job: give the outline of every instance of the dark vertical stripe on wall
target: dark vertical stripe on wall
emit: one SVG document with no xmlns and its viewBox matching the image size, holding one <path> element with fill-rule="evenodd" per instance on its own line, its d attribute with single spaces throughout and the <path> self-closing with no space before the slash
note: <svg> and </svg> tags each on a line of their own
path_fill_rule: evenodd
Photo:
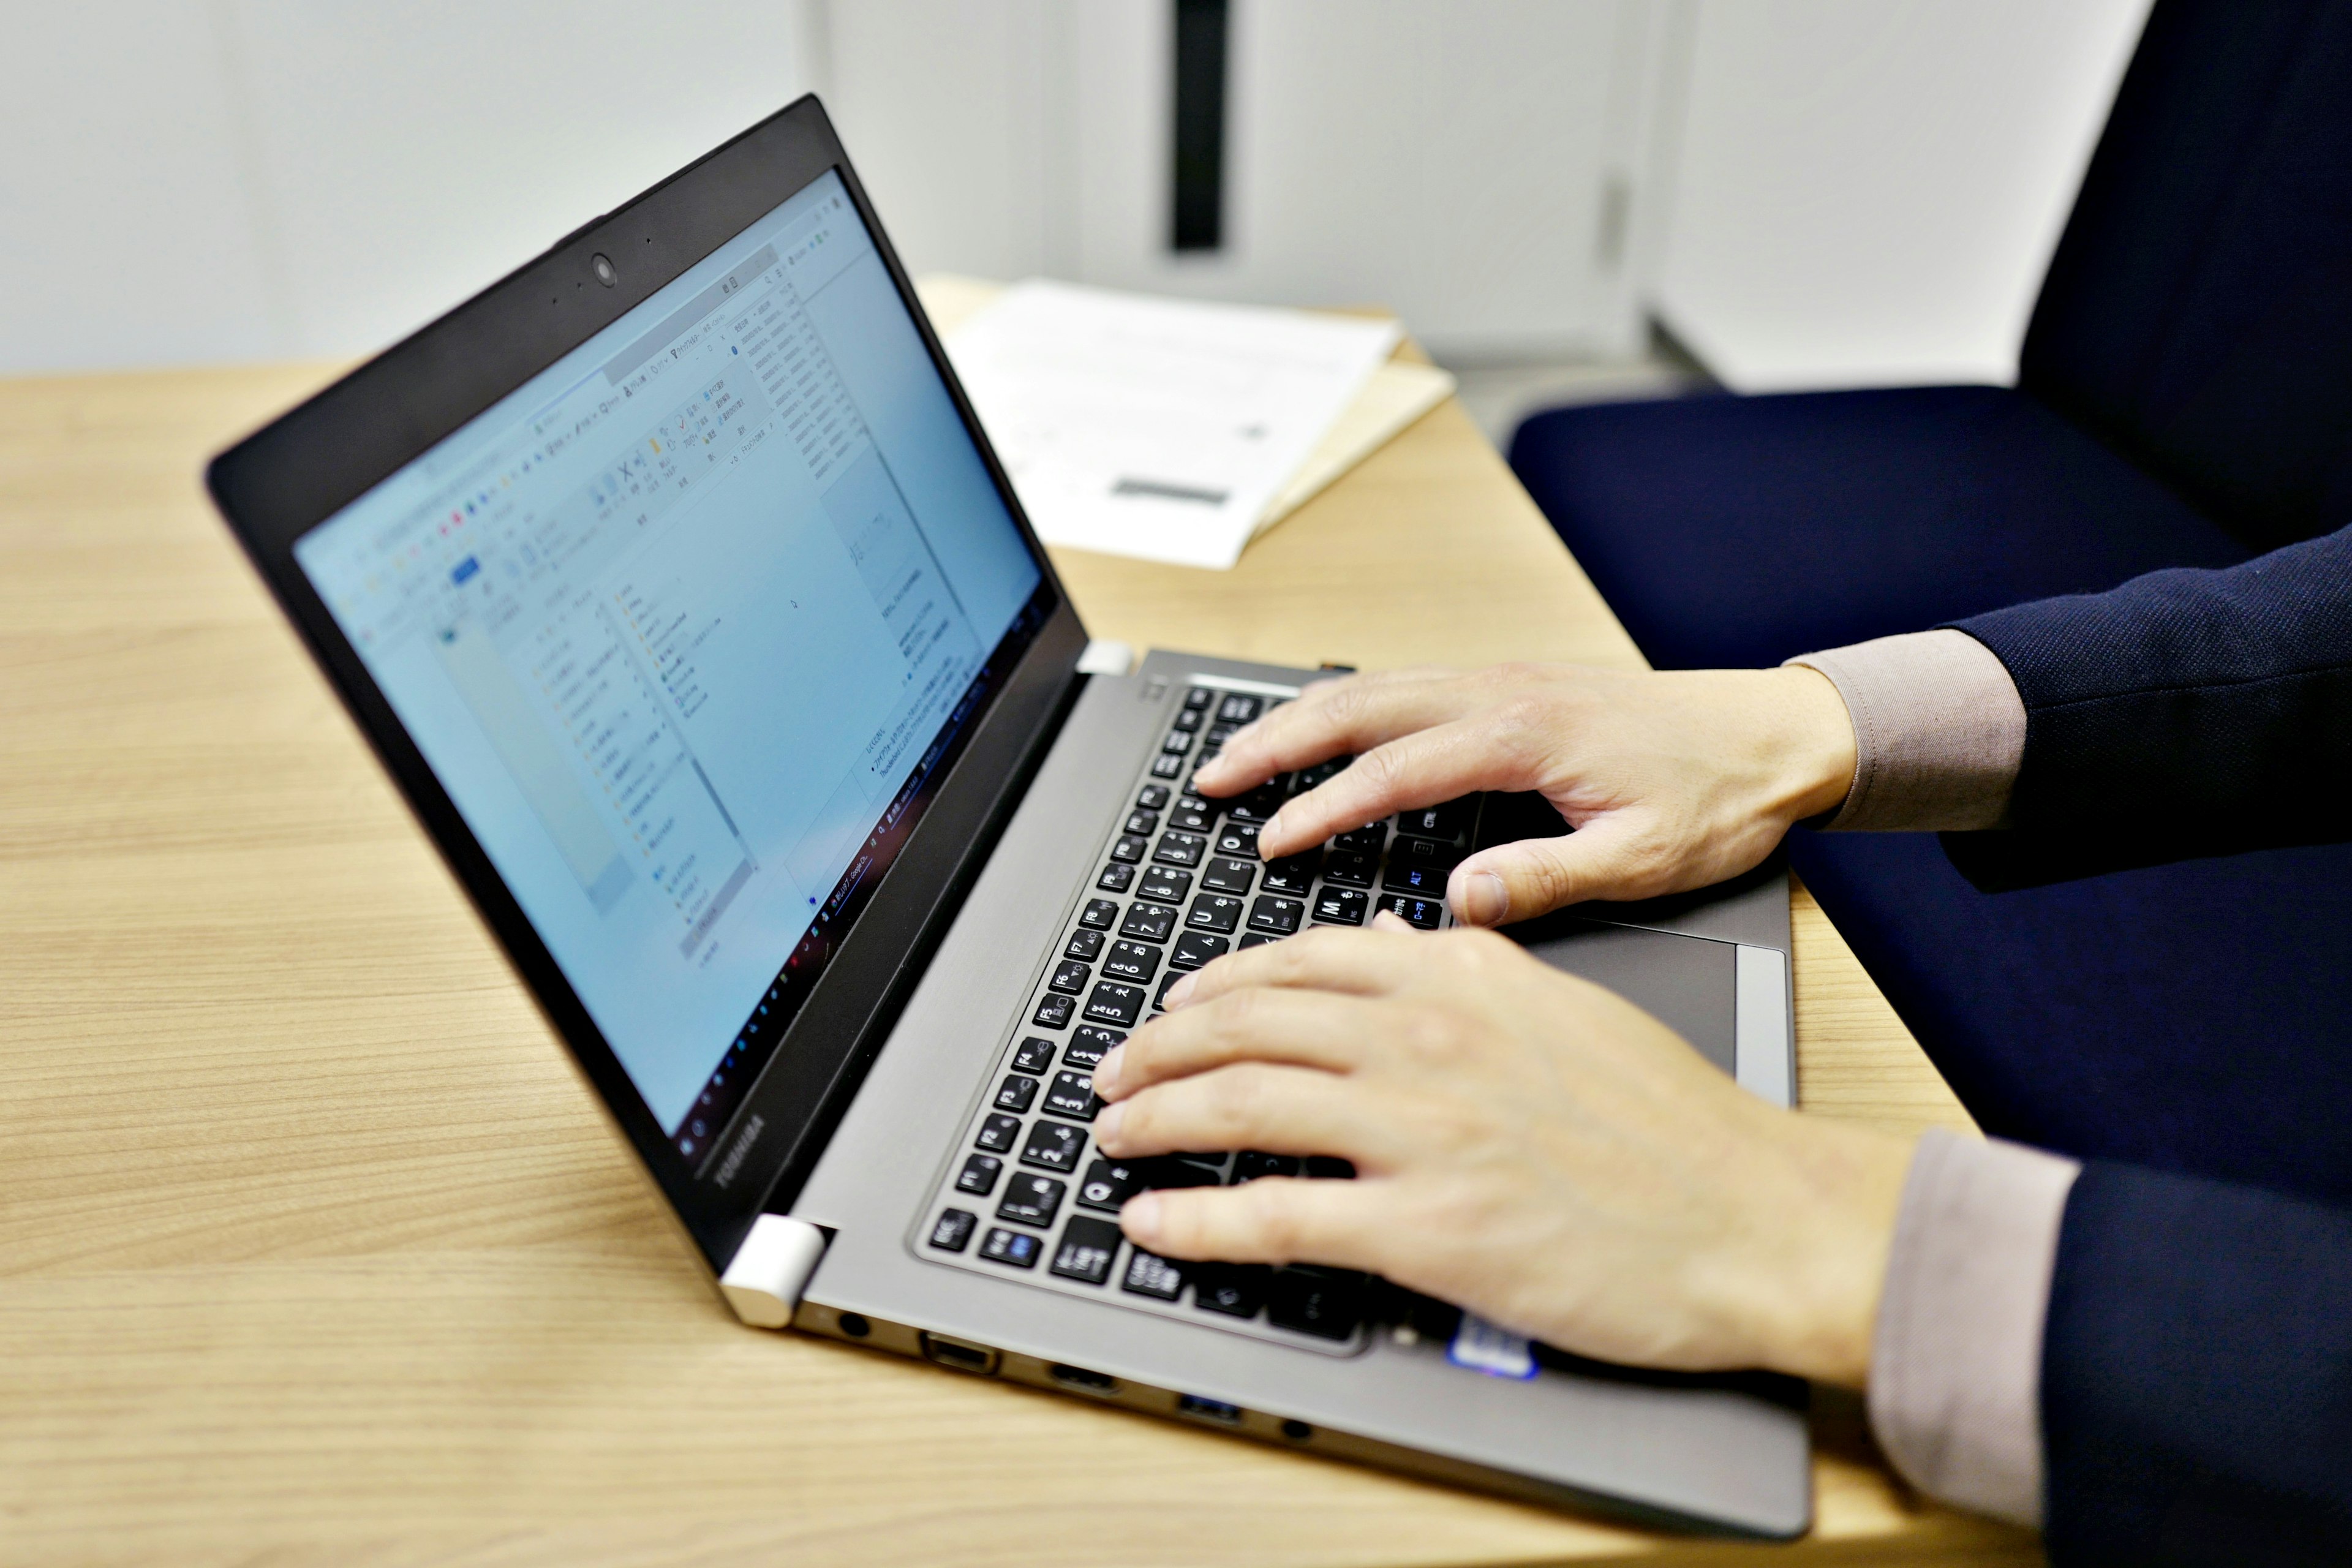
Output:
<svg viewBox="0 0 2352 1568">
<path fill-rule="evenodd" d="M 1180 252 L 1221 248 L 1225 132 L 1225 98 L 1229 0 L 1173 0 L 1174 37 L 1171 248 Z"/>
</svg>

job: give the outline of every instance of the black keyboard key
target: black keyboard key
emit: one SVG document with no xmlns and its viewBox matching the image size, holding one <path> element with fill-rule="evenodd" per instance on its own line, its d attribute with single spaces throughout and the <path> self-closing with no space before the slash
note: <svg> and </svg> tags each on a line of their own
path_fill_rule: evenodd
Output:
<svg viewBox="0 0 2352 1568">
<path fill-rule="evenodd" d="M 1034 1101 L 1039 1084 L 1039 1079 L 1011 1073 L 1002 1082 L 993 1101 L 997 1110 L 1017 1115 L 1027 1111 Z"/>
<path fill-rule="evenodd" d="M 1081 926 L 1095 931 L 1108 931 L 1118 918 L 1118 905 L 1110 900 L 1097 899 L 1088 901 L 1079 917 Z"/>
<path fill-rule="evenodd" d="M 1105 939 L 1101 931 L 1097 930 L 1079 930 L 1072 933 L 1063 952 L 1066 957 L 1086 963 L 1093 963 L 1098 959 Z"/>
<path fill-rule="evenodd" d="M 1203 1264 L 1194 1266 L 1194 1303 L 1199 1309 L 1244 1319 L 1255 1318 L 1265 1301 L 1272 1270 L 1263 1265 Z"/>
<path fill-rule="evenodd" d="M 1088 1022 L 1130 1026 L 1139 1019 L 1147 994 L 1139 987 L 1106 981 L 1097 984 L 1086 1005 L 1085 1016 Z"/>
<path fill-rule="evenodd" d="M 1138 797 L 1137 804 L 1140 808 L 1155 812 L 1164 809 L 1170 797 L 1170 792 L 1166 786 L 1153 784 L 1142 789 Z"/>
<path fill-rule="evenodd" d="M 1310 890 L 1313 879 L 1319 868 L 1321 857 L 1318 849 L 1284 858 L 1266 865 L 1264 889 L 1267 892 L 1303 897 Z"/>
<path fill-rule="evenodd" d="M 1244 906 L 1241 900 L 1228 896 L 1204 893 L 1193 901 L 1186 918 L 1187 929 L 1213 931 L 1221 934 L 1230 934 L 1235 930 L 1242 917 Z"/>
<path fill-rule="evenodd" d="M 1318 898 L 1313 907 L 1313 917 L 1318 922 L 1361 925 L 1366 918 L 1369 900 L 1365 892 L 1349 889 L 1327 887 Z"/>
<path fill-rule="evenodd" d="M 1309 768 L 1302 770 L 1297 774 L 1297 789 L 1299 794 L 1320 786 L 1345 770 L 1354 760 L 1352 756 L 1343 755 L 1327 760 Z"/>
<path fill-rule="evenodd" d="M 1283 803 L 1283 793 L 1276 783 L 1262 785 L 1226 802 L 1226 813 L 1229 819 L 1241 822 L 1262 823 L 1275 815 Z"/>
<path fill-rule="evenodd" d="M 1215 837 L 1215 853 L 1222 856 L 1255 860 L 1257 857 L 1257 826 L 1254 824 L 1229 821 Z"/>
<path fill-rule="evenodd" d="M 1464 797 L 1454 801 L 1399 814 L 1397 823 L 1400 835 L 1452 842 L 1460 839 L 1469 827 L 1476 797 Z"/>
<path fill-rule="evenodd" d="M 1072 960 L 1066 960 L 1058 964 L 1049 978 L 1048 984 L 1052 990 L 1074 994 L 1083 992 L 1091 979 L 1091 972 L 1087 964 Z"/>
<path fill-rule="evenodd" d="M 1092 1026 L 1081 1026 L 1076 1031 L 1064 1057 L 1066 1065 L 1091 1072 L 1099 1063 L 1108 1051 L 1124 1041 L 1126 1034 Z"/>
<path fill-rule="evenodd" d="M 1264 705 L 1262 698 L 1245 693 L 1227 693 L 1217 706 L 1216 716 L 1220 721 L 1236 724 L 1247 723 L 1257 718 Z"/>
<path fill-rule="evenodd" d="M 1381 885 L 1387 891 L 1409 894 L 1423 898 L 1443 900 L 1448 879 L 1447 868 L 1391 859 L 1384 872 Z"/>
<path fill-rule="evenodd" d="M 1030 1037 L 1024 1039 L 1016 1049 L 1011 1065 L 1016 1071 L 1039 1076 L 1051 1066 L 1057 1050 L 1055 1041 L 1038 1037 Z"/>
<path fill-rule="evenodd" d="M 1191 1159 L 1177 1155 L 1163 1156 L 1143 1162 L 1142 1186 L 1152 1190 L 1193 1188 L 1223 1184 L 1219 1171 L 1193 1163 L 1195 1159 L 1221 1164 L 1223 1156 L 1214 1154 L 1201 1154 Z"/>
<path fill-rule="evenodd" d="M 1118 839 L 1110 851 L 1111 858 L 1118 863 L 1134 864 L 1142 860 L 1149 847 L 1149 839 L 1134 835 L 1126 835 Z"/>
<path fill-rule="evenodd" d="M 1385 821 L 1339 835 L 1331 841 L 1336 848 L 1356 854 L 1377 856 L 1386 841 L 1387 830 Z"/>
<path fill-rule="evenodd" d="M 1217 814 L 1213 808 L 1193 808 L 1181 805 L 1169 816 L 1170 829 L 1201 833 L 1207 833 L 1213 825 Z"/>
<path fill-rule="evenodd" d="M 1175 729 L 1187 731 L 1198 731 L 1203 723 L 1203 715 L 1199 709 L 1188 707 L 1179 710 L 1171 721 Z"/>
<path fill-rule="evenodd" d="M 994 1156 L 983 1153 L 975 1153 L 969 1156 L 955 1181 L 955 1190 L 984 1198 L 992 1191 L 1003 1163 Z"/>
<path fill-rule="evenodd" d="M 1375 879 L 1376 863 L 1373 858 L 1358 852 L 1333 850 L 1325 857 L 1323 875 L 1327 882 L 1359 888 L 1370 888 Z"/>
<path fill-rule="evenodd" d="M 1241 726 L 1230 723 L 1219 723 L 1212 726 L 1207 732 L 1207 739 L 1212 745 L 1220 746 L 1236 733 Z"/>
<path fill-rule="evenodd" d="M 1044 1249 L 1041 1237 L 1000 1228 L 991 1228 L 982 1245 L 980 1255 L 991 1260 L 1023 1268 L 1033 1268 Z"/>
<path fill-rule="evenodd" d="M 1243 1151 L 1236 1158 L 1232 1177 L 1233 1184 L 1238 1184 L 1268 1175 L 1295 1176 L 1300 1173 L 1300 1161 L 1295 1157 L 1275 1154 L 1258 1151 Z"/>
<path fill-rule="evenodd" d="M 1379 908 L 1397 914 L 1419 930 L 1437 930 L 1441 923 L 1444 907 L 1442 901 L 1397 894 L 1384 894 L 1377 900 Z"/>
<path fill-rule="evenodd" d="M 1020 1156 L 1022 1163 L 1062 1173 L 1067 1173 L 1075 1169 L 1087 1142 L 1087 1135 L 1081 1129 L 1063 1123 L 1041 1120 L 1034 1124 Z"/>
<path fill-rule="evenodd" d="M 1064 1183 L 1030 1173 L 1015 1173 L 1006 1185 L 1005 1195 L 997 1207 L 997 1218 L 1043 1228 L 1051 1227 L 1067 1187 Z"/>
<path fill-rule="evenodd" d="M 1097 1159 L 1088 1167 L 1078 1186 L 1076 1201 L 1081 1206 L 1114 1213 L 1137 1193 L 1146 1190 L 1141 1163 Z"/>
<path fill-rule="evenodd" d="M 1113 863 L 1106 866 L 1098 877 L 1096 886 L 1099 889 L 1115 893 L 1124 893 L 1132 886 L 1135 876 L 1135 867 L 1126 864 Z"/>
<path fill-rule="evenodd" d="M 1195 736 L 1180 726 L 1171 731 L 1163 739 L 1161 749 L 1163 753 L 1181 756 L 1189 752 Z"/>
<path fill-rule="evenodd" d="M 1328 1156 L 1308 1156 L 1304 1163 L 1304 1175 L 1309 1179 L 1350 1180 L 1355 1178 L 1357 1172 L 1351 1162 L 1342 1158 Z"/>
<path fill-rule="evenodd" d="M 1391 868 L 1402 867 L 1432 868 L 1440 873 L 1441 878 L 1464 858 L 1464 851 L 1451 844 L 1433 840 L 1400 837 L 1389 849 L 1389 863 Z"/>
<path fill-rule="evenodd" d="M 1046 1092 L 1044 1109 L 1052 1113 L 1090 1122 L 1101 1109 L 1104 1102 L 1094 1093 L 1091 1074 L 1064 1069 L 1056 1074 Z"/>
<path fill-rule="evenodd" d="M 1161 955 L 1157 946 L 1123 941 L 1113 943 L 1103 966 L 1104 975 L 1140 984 L 1148 984 L 1158 970 Z"/>
<path fill-rule="evenodd" d="M 1208 709 L 1213 700 L 1214 693 L 1210 688 L 1195 687 L 1188 690 L 1183 704 L 1186 710 L 1199 711 Z"/>
<path fill-rule="evenodd" d="M 1132 1250 L 1121 1287 L 1126 1291 L 1173 1302 L 1181 1296 L 1185 1281 L 1185 1265 L 1139 1249 Z"/>
<path fill-rule="evenodd" d="M 1013 1147 L 1022 1125 L 1019 1117 L 993 1111 L 984 1119 L 976 1140 L 979 1148 L 996 1153 L 1009 1152 Z"/>
<path fill-rule="evenodd" d="M 1242 935 L 1237 943 L 1237 951 L 1245 951 L 1254 947 L 1269 944 L 1281 939 L 1270 935 L 1254 933 Z"/>
<path fill-rule="evenodd" d="M 1360 1319 L 1366 1283 L 1362 1275 L 1317 1268 L 1294 1267 L 1274 1270 L 1267 1286 L 1269 1320 L 1277 1326 L 1327 1340 L 1345 1341 L 1352 1335 Z"/>
<path fill-rule="evenodd" d="M 1175 779 L 1183 773 L 1187 761 L 1181 756 L 1162 754 L 1154 758 L 1150 770 L 1153 776 L 1162 779 Z"/>
<path fill-rule="evenodd" d="M 1252 931 L 1287 936 L 1298 931 L 1306 907 L 1297 901 L 1263 895 L 1251 907 L 1248 922 Z"/>
<path fill-rule="evenodd" d="M 968 1246 L 977 1218 L 971 1212 L 950 1208 L 940 1214 L 928 1237 L 929 1245 L 937 1248 L 960 1254 Z"/>
<path fill-rule="evenodd" d="M 1200 835 L 1171 831 L 1162 836 L 1153 852 L 1153 859 L 1160 864 L 1188 868 L 1199 866 L 1206 843 L 1205 838 Z"/>
<path fill-rule="evenodd" d="M 1218 858 L 1210 860 L 1202 876 L 1202 884 L 1205 890 L 1243 896 L 1249 892 L 1255 877 L 1256 868 L 1249 861 Z"/>
<path fill-rule="evenodd" d="M 1227 952 L 1230 943 L 1224 939 L 1208 932 L 1187 931 L 1179 938 L 1170 958 L 1171 966 L 1180 970 L 1188 970 L 1201 967 Z"/>
<path fill-rule="evenodd" d="M 1157 901 L 1171 903 L 1181 902 L 1190 891 L 1193 875 L 1189 871 L 1156 865 L 1145 871 L 1139 891 L 1139 897 Z"/>
<path fill-rule="evenodd" d="M 1183 971 L 1172 969 L 1162 979 L 1154 992 L 1151 1005 L 1153 1012 L 1157 1013 L 1165 1010 L 1167 994 L 1176 983 L 1183 977 Z"/>
<path fill-rule="evenodd" d="M 1139 903 L 1130 906 L 1118 929 L 1121 936 L 1157 942 L 1165 941 L 1176 922 L 1177 913 L 1175 910 L 1150 904 Z"/>
<path fill-rule="evenodd" d="M 1031 1021 L 1037 1026 L 1053 1029 L 1062 1029 L 1069 1025 L 1076 1000 L 1067 994 L 1050 994 L 1041 998 Z"/>
<path fill-rule="evenodd" d="M 1131 813 L 1122 829 L 1126 834 L 1148 837 L 1158 830 L 1160 821 L 1159 812 L 1139 809 Z"/>
<path fill-rule="evenodd" d="M 1106 1282 L 1122 1239 L 1120 1229 L 1115 1223 L 1075 1215 L 1065 1227 L 1050 1269 L 1055 1275 L 1097 1286 Z"/>
</svg>

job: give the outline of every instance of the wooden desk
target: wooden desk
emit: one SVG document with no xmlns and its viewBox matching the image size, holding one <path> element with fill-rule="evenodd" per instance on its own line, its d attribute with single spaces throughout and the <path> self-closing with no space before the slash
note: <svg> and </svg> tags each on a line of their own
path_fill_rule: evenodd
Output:
<svg viewBox="0 0 2352 1568">
<path fill-rule="evenodd" d="M 684 1562 L 1384 1564 L 1745 1560 L 1752 1551 L 1650 1535 L 1246 1445 L 819 1342 L 743 1330 L 729 1317 L 444 869 L 199 496 L 202 457 L 324 379 L 318 366 L 0 383 L 0 1561 Z M 1449 404 L 1257 544 L 1234 574 L 1194 573 L 1070 553 L 1056 560 L 1092 628 L 1123 639 L 1293 663 L 1570 658 L 1632 666 L 1633 648 L 1469 420 Z M 1801 1095 L 1817 1110 L 1909 1125 L 1965 1120 L 1810 900 L 1799 898 L 1797 974 Z M 1850 1401 L 1822 1417 L 1818 1532 L 1789 1556 L 1849 1562 L 2038 1562 L 2032 1538 L 1916 1503 L 1871 1457 Z"/>
</svg>

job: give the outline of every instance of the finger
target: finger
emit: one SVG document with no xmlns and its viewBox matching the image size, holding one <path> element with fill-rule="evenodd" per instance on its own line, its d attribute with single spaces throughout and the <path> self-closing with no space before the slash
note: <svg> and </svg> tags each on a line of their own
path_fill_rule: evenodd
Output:
<svg viewBox="0 0 2352 1568">
<path fill-rule="evenodd" d="M 1657 856 L 1644 846 L 1638 824 L 1623 812 L 1593 817 L 1581 828 L 1564 837 L 1521 840 L 1482 851 L 1458 865 L 1449 878 L 1447 899 L 1458 921 L 1486 927 L 1525 920 L 1583 900 L 1648 897 L 1662 889 L 1653 885 L 1657 873 Z"/>
<path fill-rule="evenodd" d="M 1333 993 L 1255 986 L 1234 992 L 1153 1020 L 1104 1056 L 1092 1075 L 1095 1091 L 1108 1100 L 1121 1100 L 1148 1086 L 1247 1059 L 1340 1072 L 1362 1059 L 1365 1043 L 1380 1026 L 1373 1003 Z"/>
<path fill-rule="evenodd" d="M 1393 931 L 1408 935 L 1416 934 L 1417 929 L 1391 910 L 1382 909 L 1375 913 L 1369 929 L 1382 931 Z"/>
<path fill-rule="evenodd" d="M 1274 859 L 1412 806 L 1433 805 L 1484 789 L 1518 790 L 1531 787 L 1532 762 L 1521 747 L 1507 744 L 1495 728 L 1475 716 L 1426 728 L 1361 752 L 1349 767 L 1320 786 L 1288 801 L 1261 827 L 1258 838 L 1261 856 Z"/>
<path fill-rule="evenodd" d="M 1171 988 L 1163 1001 L 1170 1013 L 1250 986 L 1286 987 L 1369 996 L 1383 995 L 1398 988 L 1402 970 L 1418 952 L 1388 931 L 1372 931 L 1319 925 L 1299 935 L 1223 956 Z"/>
<path fill-rule="evenodd" d="M 1248 1148 L 1286 1154 L 1335 1154 L 1380 1168 L 1392 1164 L 1399 1151 L 1399 1113 L 1381 1107 L 1379 1096 L 1357 1079 L 1298 1067 L 1244 1062 L 1151 1086 L 1098 1113 L 1095 1125 L 1097 1146 L 1114 1158 L 1139 1158 L 1186 1150 Z"/>
<path fill-rule="evenodd" d="M 1198 778 L 1203 789 L 1221 794 L 1255 786 L 1272 776 L 1368 748 L 1387 740 L 1458 715 L 1470 705 L 1469 695 L 1450 671 L 1433 668 L 1356 677 L 1311 687 L 1298 699 L 1274 709 L 1228 739 L 1220 755 L 1202 766 Z"/>
<path fill-rule="evenodd" d="M 1234 1188 L 1150 1191 L 1127 1203 L 1118 1215 L 1122 1229 L 1139 1247 L 1177 1258 L 1278 1264 L 1309 1262 L 1353 1268 L 1378 1269 L 1381 1197 L 1376 1182 L 1264 1177 Z"/>
</svg>

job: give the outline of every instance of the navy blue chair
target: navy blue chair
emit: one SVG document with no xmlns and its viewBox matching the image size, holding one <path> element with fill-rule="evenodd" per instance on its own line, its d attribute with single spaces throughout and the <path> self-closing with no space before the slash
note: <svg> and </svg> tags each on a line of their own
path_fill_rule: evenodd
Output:
<svg viewBox="0 0 2352 1568">
<path fill-rule="evenodd" d="M 2288 0 L 2159 0 L 2143 35 L 2046 278 L 2022 348 L 2018 384 L 1683 400 L 1554 411 L 1529 418 L 1512 441 L 1512 466 L 1655 666 L 1768 666 L 1801 651 L 1923 627 L 2031 598 L 2105 588 L 2158 566 L 2226 564 L 2352 521 L 2352 6 Z M 2352 848 L 2296 849 L 2161 867 L 2026 891 L 1978 893 L 1927 837 L 1800 834 L 1790 857 L 1913 1031 L 1988 1130 L 2087 1156 L 2124 1159 L 2352 1201 L 2352 1135 L 2339 1130 L 2352 1066 Z"/>
</svg>

